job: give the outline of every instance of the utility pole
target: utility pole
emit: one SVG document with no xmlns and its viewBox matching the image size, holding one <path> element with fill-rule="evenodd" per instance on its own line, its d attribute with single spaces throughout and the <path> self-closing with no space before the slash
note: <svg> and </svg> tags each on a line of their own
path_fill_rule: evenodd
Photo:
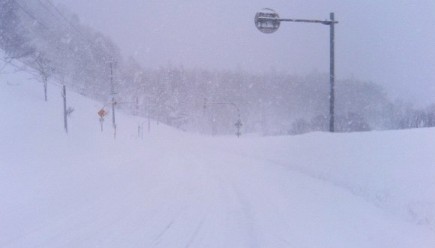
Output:
<svg viewBox="0 0 435 248">
<path fill-rule="evenodd" d="M 112 103 L 112 120 L 114 131 L 114 138 L 116 138 L 116 126 L 115 109 L 116 102 L 115 99 L 115 91 L 114 84 L 113 67 L 113 61 L 111 61 L 110 64 L 110 69 L 111 77 L 110 75 L 111 85 Z"/>
</svg>

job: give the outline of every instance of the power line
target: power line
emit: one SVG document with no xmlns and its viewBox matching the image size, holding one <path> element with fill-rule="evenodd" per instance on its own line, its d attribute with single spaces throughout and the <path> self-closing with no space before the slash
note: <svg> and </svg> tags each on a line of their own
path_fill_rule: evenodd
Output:
<svg viewBox="0 0 435 248">
<path fill-rule="evenodd" d="M 93 42 L 87 36 L 83 34 L 81 30 L 78 28 L 66 17 L 64 15 L 50 0 L 46 0 L 44 1 L 50 5 L 52 9 L 54 9 L 57 14 L 72 28 L 84 41 L 89 42 L 92 46 Z M 43 5 L 45 9 L 46 7 L 46 6 L 41 0 L 37 0 Z"/>
<path fill-rule="evenodd" d="M 18 2 L 20 1 L 14 0 L 18 7 L 27 15 L 42 26 L 48 30 L 50 30 L 50 28 L 43 23 L 37 18 L 21 4 Z"/>
<path fill-rule="evenodd" d="M 40 0 L 38 0 L 39 3 L 46 11 L 50 12 L 53 17 L 57 17 L 51 12 L 56 12 L 68 25 L 71 29 L 72 29 L 77 33 L 77 37 L 79 37 L 85 42 L 89 44 L 87 45 L 93 46 L 95 43 L 88 37 L 82 33 L 80 29 L 76 26 L 66 17 L 63 14 L 50 0 L 46 0 L 43 2 Z M 18 7 L 29 17 L 39 24 L 48 31 L 54 31 L 46 25 L 35 15 L 28 9 L 26 5 L 21 4 L 18 0 L 14 0 Z M 55 42 L 51 45 L 53 45 L 60 51 L 67 49 L 73 52 L 74 53 L 77 51 L 67 44 L 65 47 L 61 46 L 58 42 Z M 49 8 L 44 2 L 51 6 Z"/>
<path fill-rule="evenodd" d="M 60 10 L 55 7 L 53 3 L 47 1 L 50 5 L 50 6 L 54 8 L 59 15 L 65 20 L 72 29 L 77 32 L 80 37 L 81 38 L 86 42 L 90 43 L 92 46 L 93 42 L 90 40 L 76 27 L 64 16 L 62 14 Z M 19 8 L 28 16 L 39 24 L 44 28 L 49 31 L 51 30 L 50 28 L 41 21 L 18 1 L 19 0 L 14 0 Z M 42 7 L 48 11 L 51 12 L 45 4 L 40 0 L 38 0 Z M 72 50 L 72 47 L 68 49 Z"/>
<path fill-rule="evenodd" d="M 69 25 L 70 26 L 77 32 L 81 35 L 83 35 L 81 31 L 74 25 L 73 25 L 69 19 L 65 17 L 61 11 L 49 0 L 46 0 L 47 3 L 62 17 Z M 39 0 L 40 2 L 42 1 L 40 0 Z"/>
<path fill-rule="evenodd" d="M 28 16 L 36 22 L 38 23 L 44 28 L 48 31 L 53 31 L 49 27 L 42 22 L 33 14 L 18 1 L 16 0 L 14 0 L 18 7 Z M 74 53 L 75 51 L 73 48 L 67 45 L 68 46 L 60 46 L 62 45 L 55 41 L 54 42 L 50 42 L 59 52 L 63 51 L 66 49 L 67 49 Z M 33 66 L 29 65 L 26 66 L 28 66 L 34 69 L 35 69 Z M 26 64 L 25 62 L 22 63 Z"/>
</svg>

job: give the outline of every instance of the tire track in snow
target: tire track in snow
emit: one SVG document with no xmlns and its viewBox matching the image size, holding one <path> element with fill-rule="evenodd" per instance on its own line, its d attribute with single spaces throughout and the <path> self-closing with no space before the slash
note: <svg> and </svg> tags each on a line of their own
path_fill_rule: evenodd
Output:
<svg viewBox="0 0 435 248">
<path fill-rule="evenodd" d="M 204 227 L 205 221 L 208 214 L 206 213 L 209 208 L 208 197 L 209 192 L 207 188 L 204 188 L 204 182 L 209 178 L 208 171 L 204 170 L 204 167 L 202 163 L 197 163 L 192 156 L 177 154 L 177 167 L 183 168 L 180 173 L 176 175 L 179 184 L 171 188 L 179 195 L 175 198 L 184 202 L 183 206 L 179 207 L 177 212 L 162 228 L 155 236 L 152 240 L 150 247 L 158 247 L 162 246 L 172 239 L 172 236 L 179 237 L 188 237 L 187 242 L 185 247 L 189 247 L 196 242 L 198 235 Z M 205 213 L 196 225 L 194 221 L 198 215 L 197 211 Z M 189 229 L 186 230 L 185 226 L 194 226 L 195 228 L 191 233 Z M 180 240 L 182 245 L 186 240 Z M 188 170 L 188 174 L 184 173 Z M 194 180 L 191 178 L 197 178 Z M 168 202 L 167 204 L 173 204 Z"/>
<path fill-rule="evenodd" d="M 197 226 L 192 234 L 192 235 L 189 240 L 185 247 L 186 248 L 190 247 L 192 245 L 196 238 L 198 234 L 202 228 L 204 224 L 207 217 L 207 215 L 204 215 L 201 219 Z"/>
<path fill-rule="evenodd" d="M 215 175 L 214 178 L 217 183 L 216 187 L 220 193 L 221 197 L 219 202 L 225 202 L 224 209 L 227 210 L 223 214 L 233 222 L 224 224 L 228 226 L 234 229 L 226 229 L 233 235 L 236 233 L 238 237 L 237 241 L 241 243 L 236 247 L 259 247 L 257 233 L 254 226 L 255 222 L 252 206 L 248 199 L 236 185 L 237 180 L 233 178 L 228 178 L 228 175 Z"/>
<path fill-rule="evenodd" d="M 184 211 L 185 213 L 188 208 L 189 207 L 187 207 L 180 209 L 178 212 L 166 225 L 154 239 L 152 242 L 152 247 L 155 247 L 159 245 L 162 239 L 165 235 L 172 227 L 176 222 L 176 221 L 182 214 Z"/>
<path fill-rule="evenodd" d="M 231 182 L 230 186 L 233 193 L 236 197 L 238 205 L 239 205 L 242 212 L 246 221 L 245 224 L 246 229 L 245 229 L 249 238 L 248 237 L 249 243 L 249 247 L 258 247 L 258 239 L 257 234 L 255 230 L 255 219 L 252 211 L 252 207 L 247 198 L 243 195 L 242 194 L 238 187 L 233 183 L 235 182 Z"/>
</svg>

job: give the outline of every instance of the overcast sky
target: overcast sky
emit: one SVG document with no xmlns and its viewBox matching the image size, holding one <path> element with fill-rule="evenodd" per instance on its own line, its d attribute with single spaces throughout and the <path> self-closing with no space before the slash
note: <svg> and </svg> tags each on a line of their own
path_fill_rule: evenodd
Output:
<svg viewBox="0 0 435 248">
<path fill-rule="evenodd" d="M 408 1 L 400 0 L 253 0 L 64 0 L 54 0 L 65 5 L 78 15 L 82 22 L 104 33 L 115 40 L 126 56 L 131 56 L 147 67 L 156 67 L 167 64 L 182 65 L 187 68 L 230 69 L 241 69 L 254 72 L 268 71 L 272 69 L 303 75 L 313 72 L 329 73 L 329 27 L 321 24 L 291 23 L 283 23 L 275 34 L 261 34 L 254 26 L 254 14 L 265 7 L 274 8 L 283 18 L 328 19 L 330 12 L 335 12 L 336 20 L 340 21 L 336 28 L 336 74 L 339 79 L 352 78 L 374 82 L 385 87 L 392 98 L 399 97 L 421 104 L 435 103 L 435 0 Z"/>
</svg>

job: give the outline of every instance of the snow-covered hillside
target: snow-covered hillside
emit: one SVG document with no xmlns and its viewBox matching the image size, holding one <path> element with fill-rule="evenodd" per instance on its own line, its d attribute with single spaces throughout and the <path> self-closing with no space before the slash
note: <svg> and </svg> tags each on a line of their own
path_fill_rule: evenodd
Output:
<svg viewBox="0 0 435 248">
<path fill-rule="evenodd" d="M 69 135 L 63 131 L 63 109 L 60 86 L 49 84 L 49 102 L 44 102 L 42 85 L 25 72 L 16 72 L 9 66 L 0 76 L 0 247 L 198 247 L 391 247 L 424 248 L 435 247 L 435 129 L 339 134 L 317 133 L 288 137 L 206 137 L 183 133 L 152 121 L 151 132 L 145 132 L 143 139 L 137 137 L 137 126 L 146 120 L 118 113 L 118 136 L 114 141 L 109 116 L 101 133 L 97 112 L 103 105 L 68 91 L 68 105 L 75 109 L 69 120 Z"/>
</svg>

